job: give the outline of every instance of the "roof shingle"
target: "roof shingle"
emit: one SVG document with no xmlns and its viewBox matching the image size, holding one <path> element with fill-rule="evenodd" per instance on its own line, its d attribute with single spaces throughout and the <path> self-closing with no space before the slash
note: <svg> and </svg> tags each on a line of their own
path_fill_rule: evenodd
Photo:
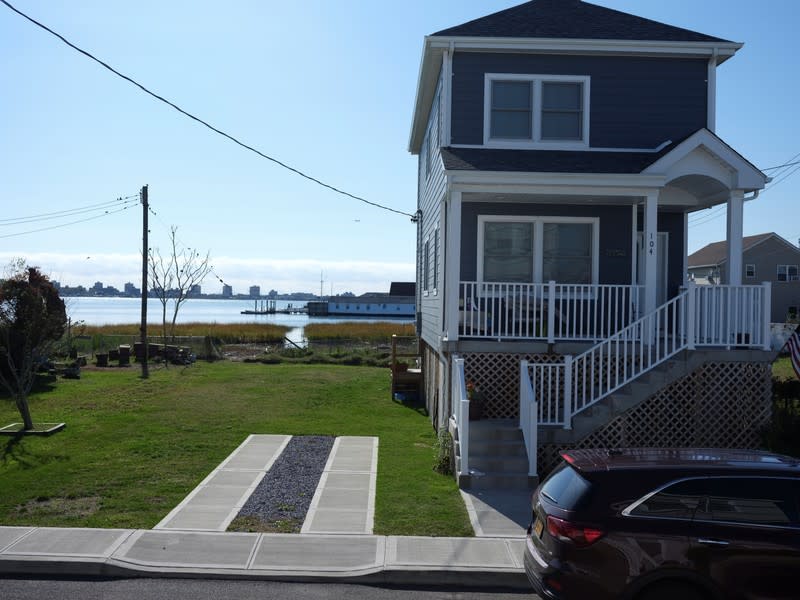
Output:
<svg viewBox="0 0 800 600">
<path fill-rule="evenodd" d="M 584 2 L 577 0 L 533 0 L 523 4 L 437 32 L 434 36 L 579 39 L 632 40 L 682 42 L 720 42 L 731 43 L 730 41 Z"/>
<path fill-rule="evenodd" d="M 440 149 L 445 170 L 559 173 L 597 173 L 630 174 L 641 173 L 644 169 L 673 148 L 674 144 L 658 152 L 593 152 L 581 151 L 494 149 L 447 147 Z"/>
</svg>

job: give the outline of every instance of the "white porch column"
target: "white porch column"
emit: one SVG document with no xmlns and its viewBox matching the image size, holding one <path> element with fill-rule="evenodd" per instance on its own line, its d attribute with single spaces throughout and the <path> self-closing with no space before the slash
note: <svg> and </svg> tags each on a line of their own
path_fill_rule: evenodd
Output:
<svg viewBox="0 0 800 600">
<path fill-rule="evenodd" d="M 445 298 L 443 332 L 447 340 L 453 341 L 458 340 L 460 280 L 461 219 L 462 199 L 460 191 L 451 191 L 447 203 L 446 222 L 445 273 L 444 281 L 445 287 Z"/>
<path fill-rule="evenodd" d="M 644 314 L 651 314 L 656 308 L 657 297 L 658 253 L 657 218 L 658 198 L 658 191 L 648 192 L 645 198 L 644 217 L 645 291 Z"/>
<path fill-rule="evenodd" d="M 742 285 L 743 209 L 743 203 L 744 193 L 740 190 L 732 190 L 727 205 L 727 246 L 728 252 L 727 257 L 728 273 L 727 284 L 733 286 L 738 286 Z"/>
</svg>

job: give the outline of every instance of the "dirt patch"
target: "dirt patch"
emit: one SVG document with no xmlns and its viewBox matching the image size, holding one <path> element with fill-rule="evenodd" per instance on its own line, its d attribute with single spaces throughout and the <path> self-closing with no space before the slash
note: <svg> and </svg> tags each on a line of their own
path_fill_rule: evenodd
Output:
<svg viewBox="0 0 800 600">
<path fill-rule="evenodd" d="M 38 517 L 59 516 L 71 518 L 85 518 L 98 512 L 101 508 L 102 498 L 97 496 L 69 498 L 39 498 L 31 500 L 22 505 L 17 505 L 14 510 L 18 514 Z"/>
<path fill-rule="evenodd" d="M 234 519 L 228 527 L 228 531 L 243 532 L 274 533 L 298 533 L 302 527 L 303 521 L 299 519 L 292 519 L 292 518 L 272 520 L 264 520 L 255 516 L 239 516 Z"/>
<path fill-rule="evenodd" d="M 245 361 L 243 360 L 258 358 L 264 355 L 266 346 L 263 344 L 225 344 L 222 348 L 222 355 L 224 359 L 235 361 Z"/>
</svg>

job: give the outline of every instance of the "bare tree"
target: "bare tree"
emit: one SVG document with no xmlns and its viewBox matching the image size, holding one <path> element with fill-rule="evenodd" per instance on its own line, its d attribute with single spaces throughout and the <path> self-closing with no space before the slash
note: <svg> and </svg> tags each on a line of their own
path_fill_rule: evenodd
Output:
<svg viewBox="0 0 800 600">
<path fill-rule="evenodd" d="M 25 431 L 34 429 L 28 402 L 28 396 L 35 380 L 38 368 L 49 356 L 54 346 L 62 337 L 67 321 L 65 304 L 48 278 L 39 272 L 38 268 L 25 268 L 23 263 L 18 260 L 11 275 L 0 283 L 0 383 L 14 399 L 23 421 Z"/>
<path fill-rule="evenodd" d="M 201 255 L 196 249 L 179 247 L 176 226 L 170 228 L 168 255 L 163 255 L 158 247 L 149 249 L 149 272 L 151 288 L 162 305 L 162 333 L 165 345 L 168 337 L 174 342 L 175 338 L 176 323 L 180 308 L 189 298 L 193 288 L 201 283 L 212 268 L 210 264 L 210 254 Z M 168 329 L 168 308 L 171 304 L 172 311 Z"/>
</svg>

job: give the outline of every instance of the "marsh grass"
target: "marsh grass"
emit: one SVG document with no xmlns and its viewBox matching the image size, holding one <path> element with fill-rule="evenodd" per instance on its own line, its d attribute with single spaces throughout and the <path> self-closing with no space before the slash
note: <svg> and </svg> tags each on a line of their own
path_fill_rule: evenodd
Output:
<svg viewBox="0 0 800 600">
<path fill-rule="evenodd" d="M 252 323 L 234 323 L 224 324 L 193 322 L 176 325 L 176 337 L 201 337 L 210 336 L 215 342 L 236 344 L 241 343 L 274 343 L 282 341 L 290 327 L 272 324 Z M 111 324 L 99 326 L 85 325 L 74 332 L 86 336 L 119 336 L 136 339 L 140 337 L 139 324 Z M 161 328 L 153 324 L 148 324 L 148 332 L 150 337 L 160 339 Z"/>
</svg>

